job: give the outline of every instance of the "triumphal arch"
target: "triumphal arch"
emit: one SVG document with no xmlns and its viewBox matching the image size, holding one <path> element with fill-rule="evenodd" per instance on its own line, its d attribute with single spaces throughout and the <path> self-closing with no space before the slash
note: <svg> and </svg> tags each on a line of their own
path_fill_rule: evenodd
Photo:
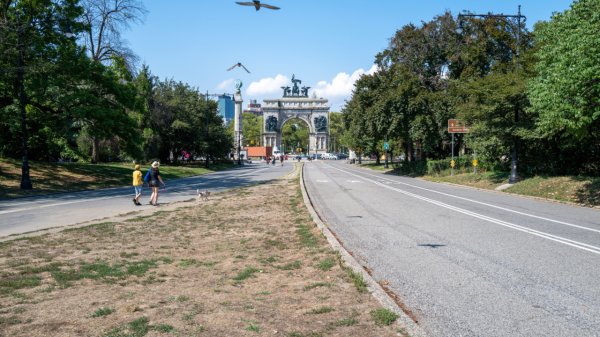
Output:
<svg viewBox="0 0 600 337">
<path fill-rule="evenodd" d="M 263 130 L 263 143 L 266 146 L 276 146 L 281 149 L 282 136 L 281 133 L 283 126 L 288 120 L 296 118 L 302 120 L 308 125 L 309 131 L 309 147 L 308 151 L 310 154 L 327 152 L 329 137 L 329 122 L 328 117 L 329 109 L 328 100 L 323 98 L 309 97 L 308 94 L 309 87 L 304 86 L 300 88 L 301 80 L 292 75 L 292 87 L 286 86 L 280 88 L 283 90 L 283 97 L 276 99 L 264 99 L 263 110 L 264 121 Z"/>
</svg>

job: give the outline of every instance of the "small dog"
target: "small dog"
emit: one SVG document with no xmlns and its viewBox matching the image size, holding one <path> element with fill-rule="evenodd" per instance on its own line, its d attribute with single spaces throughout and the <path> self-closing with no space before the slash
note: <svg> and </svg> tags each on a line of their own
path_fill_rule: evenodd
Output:
<svg viewBox="0 0 600 337">
<path fill-rule="evenodd" d="M 198 202 L 203 201 L 209 201 L 210 191 L 206 190 L 207 191 L 200 191 L 200 189 L 197 189 L 197 200 Z"/>
</svg>

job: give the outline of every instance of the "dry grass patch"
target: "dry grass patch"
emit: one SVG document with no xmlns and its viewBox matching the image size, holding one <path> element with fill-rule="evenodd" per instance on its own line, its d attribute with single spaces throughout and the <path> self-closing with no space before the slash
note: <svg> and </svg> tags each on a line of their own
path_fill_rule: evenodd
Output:
<svg viewBox="0 0 600 337">
<path fill-rule="evenodd" d="M 359 286 L 361 282 L 341 265 L 304 208 L 297 178 L 219 194 L 208 202 L 134 221 L 107 223 L 40 236 L 0 243 L 0 331 L 7 336 L 207 336 L 396 336 L 398 327 L 376 324 L 371 313 L 379 307 L 378 303 Z"/>
</svg>

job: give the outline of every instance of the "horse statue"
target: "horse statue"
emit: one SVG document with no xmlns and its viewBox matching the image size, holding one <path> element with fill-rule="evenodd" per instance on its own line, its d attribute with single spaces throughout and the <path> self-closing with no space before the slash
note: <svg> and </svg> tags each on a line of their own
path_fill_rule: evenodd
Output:
<svg viewBox="0 0 600 337">
<path fill-rule="evenodd" d="M 301 96 L 308 97 L 308 89 L 312 88 L 311 87 L 307 87 L 305 86 L 301 88 Z"/>
</svg>

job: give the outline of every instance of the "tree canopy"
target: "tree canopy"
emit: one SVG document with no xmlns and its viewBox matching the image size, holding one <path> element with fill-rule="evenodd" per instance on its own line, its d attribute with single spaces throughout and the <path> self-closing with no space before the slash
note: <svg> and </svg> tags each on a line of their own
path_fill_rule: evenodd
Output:
<svg viewBox="0 0 600 337">
<path fill-rule="evenodd" d="M 533 32 L 528 31 L 521 22 L 513 18 L 487 15 L 454 17 L 447 12 L 419 25 L 407 24 L 392 36 L 388 47 L 374 57 L 379 71 L 361 77 L 355 84 L 352 96 L 343 109 L 345 129 L 343 144 L 361 154 L 379 154 L 383 139 L 389 140 L 394 151 L 403 151 L 408 161 L 445 158 L 451 154 L 450 137 L 446 130 L 448 119 L 461 119 L 471 127 L 470 133 L 457 138 L 459 148 L 477 157 L 487 167 L 507 170 L 511 148 L 518 149 L 521 171 L 527 173 L 600 173 L 600 63 L 596 52 L 600 49 L 600 2 L 593 0 L 574 1 L 569 10 L 554 15 L 550 21 L 536 24 Z"/>
</svg>

